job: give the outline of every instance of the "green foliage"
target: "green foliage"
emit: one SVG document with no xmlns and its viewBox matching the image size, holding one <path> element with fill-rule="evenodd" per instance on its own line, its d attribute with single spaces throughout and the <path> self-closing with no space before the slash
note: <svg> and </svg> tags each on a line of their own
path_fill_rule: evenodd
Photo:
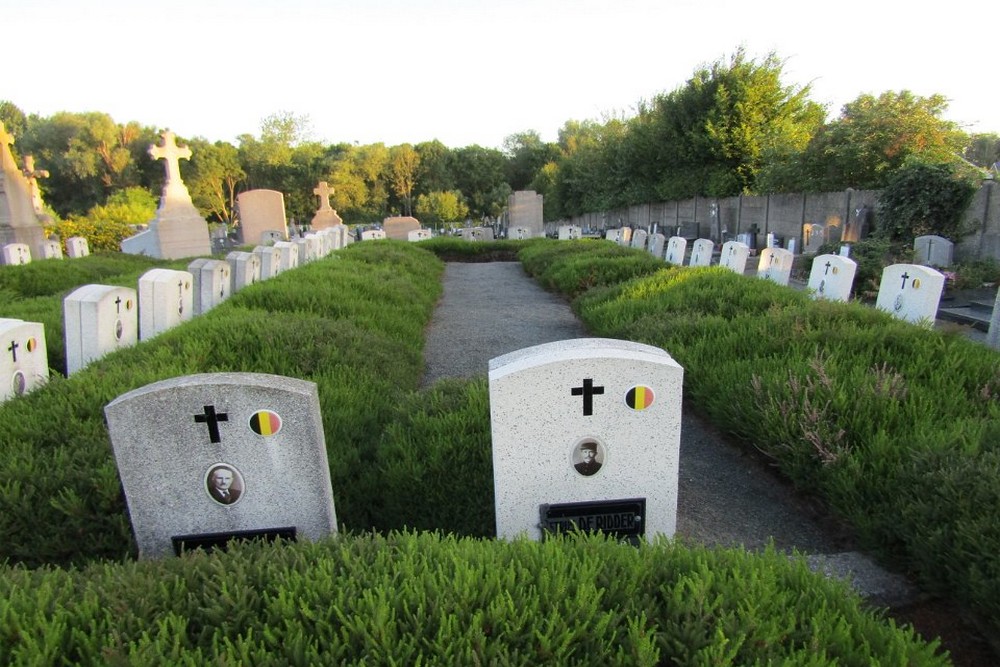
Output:
<svg viewBox="0 0 1000 667">
<path fill-rule="evenodd" d="M 957 263 L 953 268 L 955 276 L 954 289 L 974 289 L 990 284 L 995 285 L 1000 284 L 1000 262 L 991 258 Z"/>
<path fill-rule="evenodd" d="M 157 201 L 145 188 L 130 187 L 112 193 L 103 205 L 96 205 L 83 216 L 72 215 L 64 220 L 58 221 L 49 227 L 49 231 L 59 236 L 65 253 L 65 243 L 68 238 L 79 236 L 87 239 L 89 249 L 93 252 L 119 252 L 121 241 L 136 234 L 134 225 L 145 224 L 154 218 L 157 207 Z"/>
<path fill-rule="evenodd" d="M 1 569 L 0 662 L 13 665 L 64 662 L 68 664 L 252 664 L 256 665 L 407 664 L 744 665 L 748 664 L 857 665 L 885 664 L 930 666 L 951 664 L 936 646 L 862 608 L 857 597 L 847 593 L 845 585 L 809 571 L 804 561 L 770 550 L 758 556 L 739 549 L 712 551 L 666 542 L 631 549 L 598 537 L 571 536 L 542 543 L 481 541 L 430 534 L 395 533 L 385 536 L 354 536 L 293 545 L 238 544 L 225 554 L 192 553 L 180 558 L 123 565 L 95 565 L 80 571 Z"/>
<path fill-rule="evenodd" d="M 460 191 L 451 191 L 447 192 L 433 192 L 418 195 L 415 207 L 416 216 L 425 224 L 429 224 L 464 221 L 469 216 L 469 207 L 463 202 Z"/>
<path fill-rule="evenodd" d="M 526 269 L 545 287 L 574 297 L 594 287 L 618 283 L 637 276 L 648 275 L 662 268 L 663 262 L 644 251 L 623 247 L 601 240 L 581 239 L 557 244 L 547 243 L 531 243 L 518 254 Z"/>
<path fill-rule="evenodd" d="M 961 229 L 962 217 L 975 193 L 976 186 L 967 179 L 959 177 L 952 166 L 941 164 L 913 163 L 899 169 L 888 182 L 879 199 L 877 211 L 877 234 L 910 246 L 915 237 L 932 234 L 941 236 L 956 242 L 971 230 Z"/>
</svg>

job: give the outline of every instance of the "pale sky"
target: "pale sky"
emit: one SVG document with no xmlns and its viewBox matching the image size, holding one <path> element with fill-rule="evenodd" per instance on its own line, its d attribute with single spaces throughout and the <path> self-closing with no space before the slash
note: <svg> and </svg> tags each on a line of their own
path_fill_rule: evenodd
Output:
<svg viewBox="0 0 1000 667">
<path fill-rule="evenodd" d="M 310 118 L 313 139 L 327 143 L 416 143 L 437 139 L 453 149 L 474 144 L 498 149 L 507 135 L 532 129 L 551 142 L 565 122 L 632 115 L 638 101 L 682 87 L 697 68 L 730 56 L 740 45 L 758 62 L 772 51 L 785 61 L 784 84 L 812 86 L 811 100 L 827 105 L 831 117 L 861 93 L 908 90 L 921 97 L 940 93 L 951 101 L 947 116 L 970 132 L 1000 132 L 1000 44 L 996 37 L 1000 11 L 998 3 L 958 0 L 933 6 L 895 0 L 846 0 L 823 4 L 789 0 L 383 0 L 94 0 L 0 0 L 0 96 L 29 113 L 101 111 L 120 123 L 134 121 L 189 137 L 235 142 L 239 134 L 259 135 L 263 118 L 282 111 Z"/>
</svg>

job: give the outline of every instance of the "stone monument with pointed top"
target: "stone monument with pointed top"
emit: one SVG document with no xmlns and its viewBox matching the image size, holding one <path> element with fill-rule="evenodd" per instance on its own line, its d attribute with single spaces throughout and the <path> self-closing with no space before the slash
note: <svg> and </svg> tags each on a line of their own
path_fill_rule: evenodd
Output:
<svg viewBox="0 0 1000 667">
<path fill-rule="evenodd" d="M 190 159 L 192 153 L 189 147 L 178 147 L 173 131 L 162 132 L 163 144 L 149 146 L 149 155 L 157 160 L 164 159 L 166 174 L 158 210 L 154 219 L 150 221 L 148 229 L 122 241 L 121 246 L 123 252 L 131 254 L 141 254 L 164 259 L 175 259 L 211 255 L 211 245 L 207 223 L 193 204 L 189 193 L 180 176 L 179 159 Z"/>
<path fill-rule="evenodd" d="M 0 120 L 0 248 L 10 244 L 25 244 L 34 256 L 43 257 L 44 231 L 33 202 L 32 183 L 18 167 L 10 150 L 14 137 L 6 131 L 4 124 Z M 30 170 L 34 171 L 33 162 Z"/>
<path fill-rule="evenodd" d="M 343 225 L 343 221 L 337 213 L 331 206 L 329 197 L 335 192 L 334 188 L 330 187 L 326 181 L 320 181 L 312 193 L 319 197 L 320 203 L 319 209 L 315 213 L 310 223 L 310 230 L 317 231 L 333 227 Z"/>
</svg>

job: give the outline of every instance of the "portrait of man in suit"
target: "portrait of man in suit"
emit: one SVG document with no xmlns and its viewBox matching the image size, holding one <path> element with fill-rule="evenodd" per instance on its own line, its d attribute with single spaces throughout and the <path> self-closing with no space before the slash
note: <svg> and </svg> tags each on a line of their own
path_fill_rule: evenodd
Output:
<svg viewBox="0 0 1000 667">
<path fill-rule="evenodd" d="M 206 480 L 208 493 L 216 502 L 229 506 L 239 500 L 243 490 L 242 479 L 229 465 L 217 465 L 210 469 Z"/>
<path fill-rule="evenodd" d="M 600 457 L 598 443 L 592 440 L 585 440 L 578 445 L 575 458 L 580 459 L 574 466 L 577 472 L 585 476 L 591 476 L 598 472 L 602 466 L 602 457 Z"/>
</svg>

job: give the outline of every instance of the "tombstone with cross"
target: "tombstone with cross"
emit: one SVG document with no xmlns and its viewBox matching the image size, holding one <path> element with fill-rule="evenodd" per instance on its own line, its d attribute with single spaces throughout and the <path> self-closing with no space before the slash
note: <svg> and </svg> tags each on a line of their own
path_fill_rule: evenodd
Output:
<svg viewBox="0 0 1000 667">
<path fill-rule="evenodd" d="M 90 253 L 88 240 L 85 237 L 75 236 L 66 239 L 67 256 L 70 258 L 79 258 L 89 256 Z"/>
<path fill-rule="evenodd" d="M 929 267 L 913 264 L 897 264 L 886 267 L 883 271 L 875 307 L 884 311 L 899 319 L 927 326 L 932 326 L 936 318 L 945 279 L 943 274 Z"/>
<path fill-rule="evenodd" d="M 523 534 L 536 540 L 548 533 L 574 529 L 605 532 L 627 540 L 649 539 L 656 535 L 674 535 L 676 517 L 683 369 L 662 349 L 632 342 L 608 339 L 575 339 L 530 347 L 490 360 L 489 380 L 497 535 L 508 540 Z"/>
<path fill-rule="evenodd" d="M 187 270 L 192 276 L 193 281 L 192 298 L 193 311 L 195 315 L 207 312 L 230 297 L 232 287 L 231 268 L 228 262 L 221 260 L 205 258 L 199 258 L 190 263 Z"/>
<path fill-rule="evenodd" d="M 136 290 L 126 287 L 92 284 L 79 287 L 64 299 L 64 325 L 67 371 L 67 375 L 73 374 L 91 362 L 117 350 L 136 344 L 138 337 L 138 307 Z"/>
<path fill-rule="evenodd" d="M 714 244 L 713 240 L 701 238 L 694 241 L 692 248 L 689 262 L 689 266 L 696 267 L 706 267 L 710 266 L 714 250 Z"/>
<path fill-rule="evenodd" d="M 43 324 L 15 319 L 0 318 L 0 402 L 4 402 L 15 397 L 23 395 L 44 384 L 49 379 L 49 370 Z"/>
<path fill-rule="evenodd" d="M 158 268 L 146 272 L 139 278 L 138 285 L 139 315 L 139 335 L 141 340 L 147 340 L 160 333 L 192 318 L 194 314 L 193 303 L 193 276 L 189 272 Z"/>
<path fill-rule="evenodd" d="M 120 396 L 105 407 L 109 433 L 141 558 L 161 557 L 200 547 L 222 547 L 235 538 L 320 540 L 338 531 L 316 384 L 298 379 L 257 373 L 217 373 L 185 376 L 157 382 Z"/>
<path fill-rule="evenodd" d="M 794 256 L 792 252 L 786 249 L 777 247 L 767 247 L 761 253 L 758 265 L 757 276 L 762 279 L 766 279 L 786 287 L 789 283 L 794 260 Z"/>
<path fill-rule="evenodd" d="M 233 251 L 226 255 L 226 261 L 230 264 L 231 286 L 231 293 L 235 293 L 246 287 L 259 282 L 261 278 L 261 265 L 260 256 L 251 252 Z"/>
<path fill-rule="evenodd" d="M 808 282 L 808 288 L 815 299 L 823 299 L 849 302 L 853 282 L 858 264 L 849 258 L 831 254 L 824 254 L 814 258 Z"/>
<path fill-rule="evenodd" d="M 41 250 L 41 259 L 63 259 L 63 253 L 61 243 L 58 239 L 47 239 L 42 243 Z"/>
<path fill-rule="evenodd" d="M 3 246 L 2 251 L 3 265 L 22 265 L 30 263 L 32 258 L 29 246 L 23 243 L 10 243 Z"/>
<path fill-rule="evenodd" d="M 299 247 L 294 241 L 282 241 L 274 244 L 274 248 L 278 250 L 281 264 L 281 270 L 285 271 L 296 268 L 299 264 Z"/>
<path fill-rule="evenodd" d="M 749 255 L 750 249 L 747 244 L 739 241 L 729 241 L 723 244 L 718 265 L 740 275 L 744 275 Z"/>
<path fill-rule="evenodd" d="M 320 181 L 317 186 L 312 192 L 319 197 L 319 206 L 310 222 L 310 228 L 316 231 L 332 228 L 343 224 L 343 220 L 332 207 L 330 203 L 330 196 L 336 192 L 334 188 L 330 187 L 326 181 Z"/>
<path fill-rule="evenodd" d="M 630 247 L 637 249 L 645 250 L 646 248 L 648 237 L 648 232 L 642 229 L 638 229 L 633 232 Z"/>
<path fill-rule="evenodd" d="M 687 239 L 681 236 L 673 236 L 668 240 L 666 252 L 664 260 L 668 263 L 679 266 L 683 264 L 687 246 Z"/>
<path fill-rule="evenodd" d="M 648 237 L 647 249 L 653 256 L 659 259 L 663 259 L 665 250 L 666 238 L 662 233 L 653 233 Z"/>
</svg>

